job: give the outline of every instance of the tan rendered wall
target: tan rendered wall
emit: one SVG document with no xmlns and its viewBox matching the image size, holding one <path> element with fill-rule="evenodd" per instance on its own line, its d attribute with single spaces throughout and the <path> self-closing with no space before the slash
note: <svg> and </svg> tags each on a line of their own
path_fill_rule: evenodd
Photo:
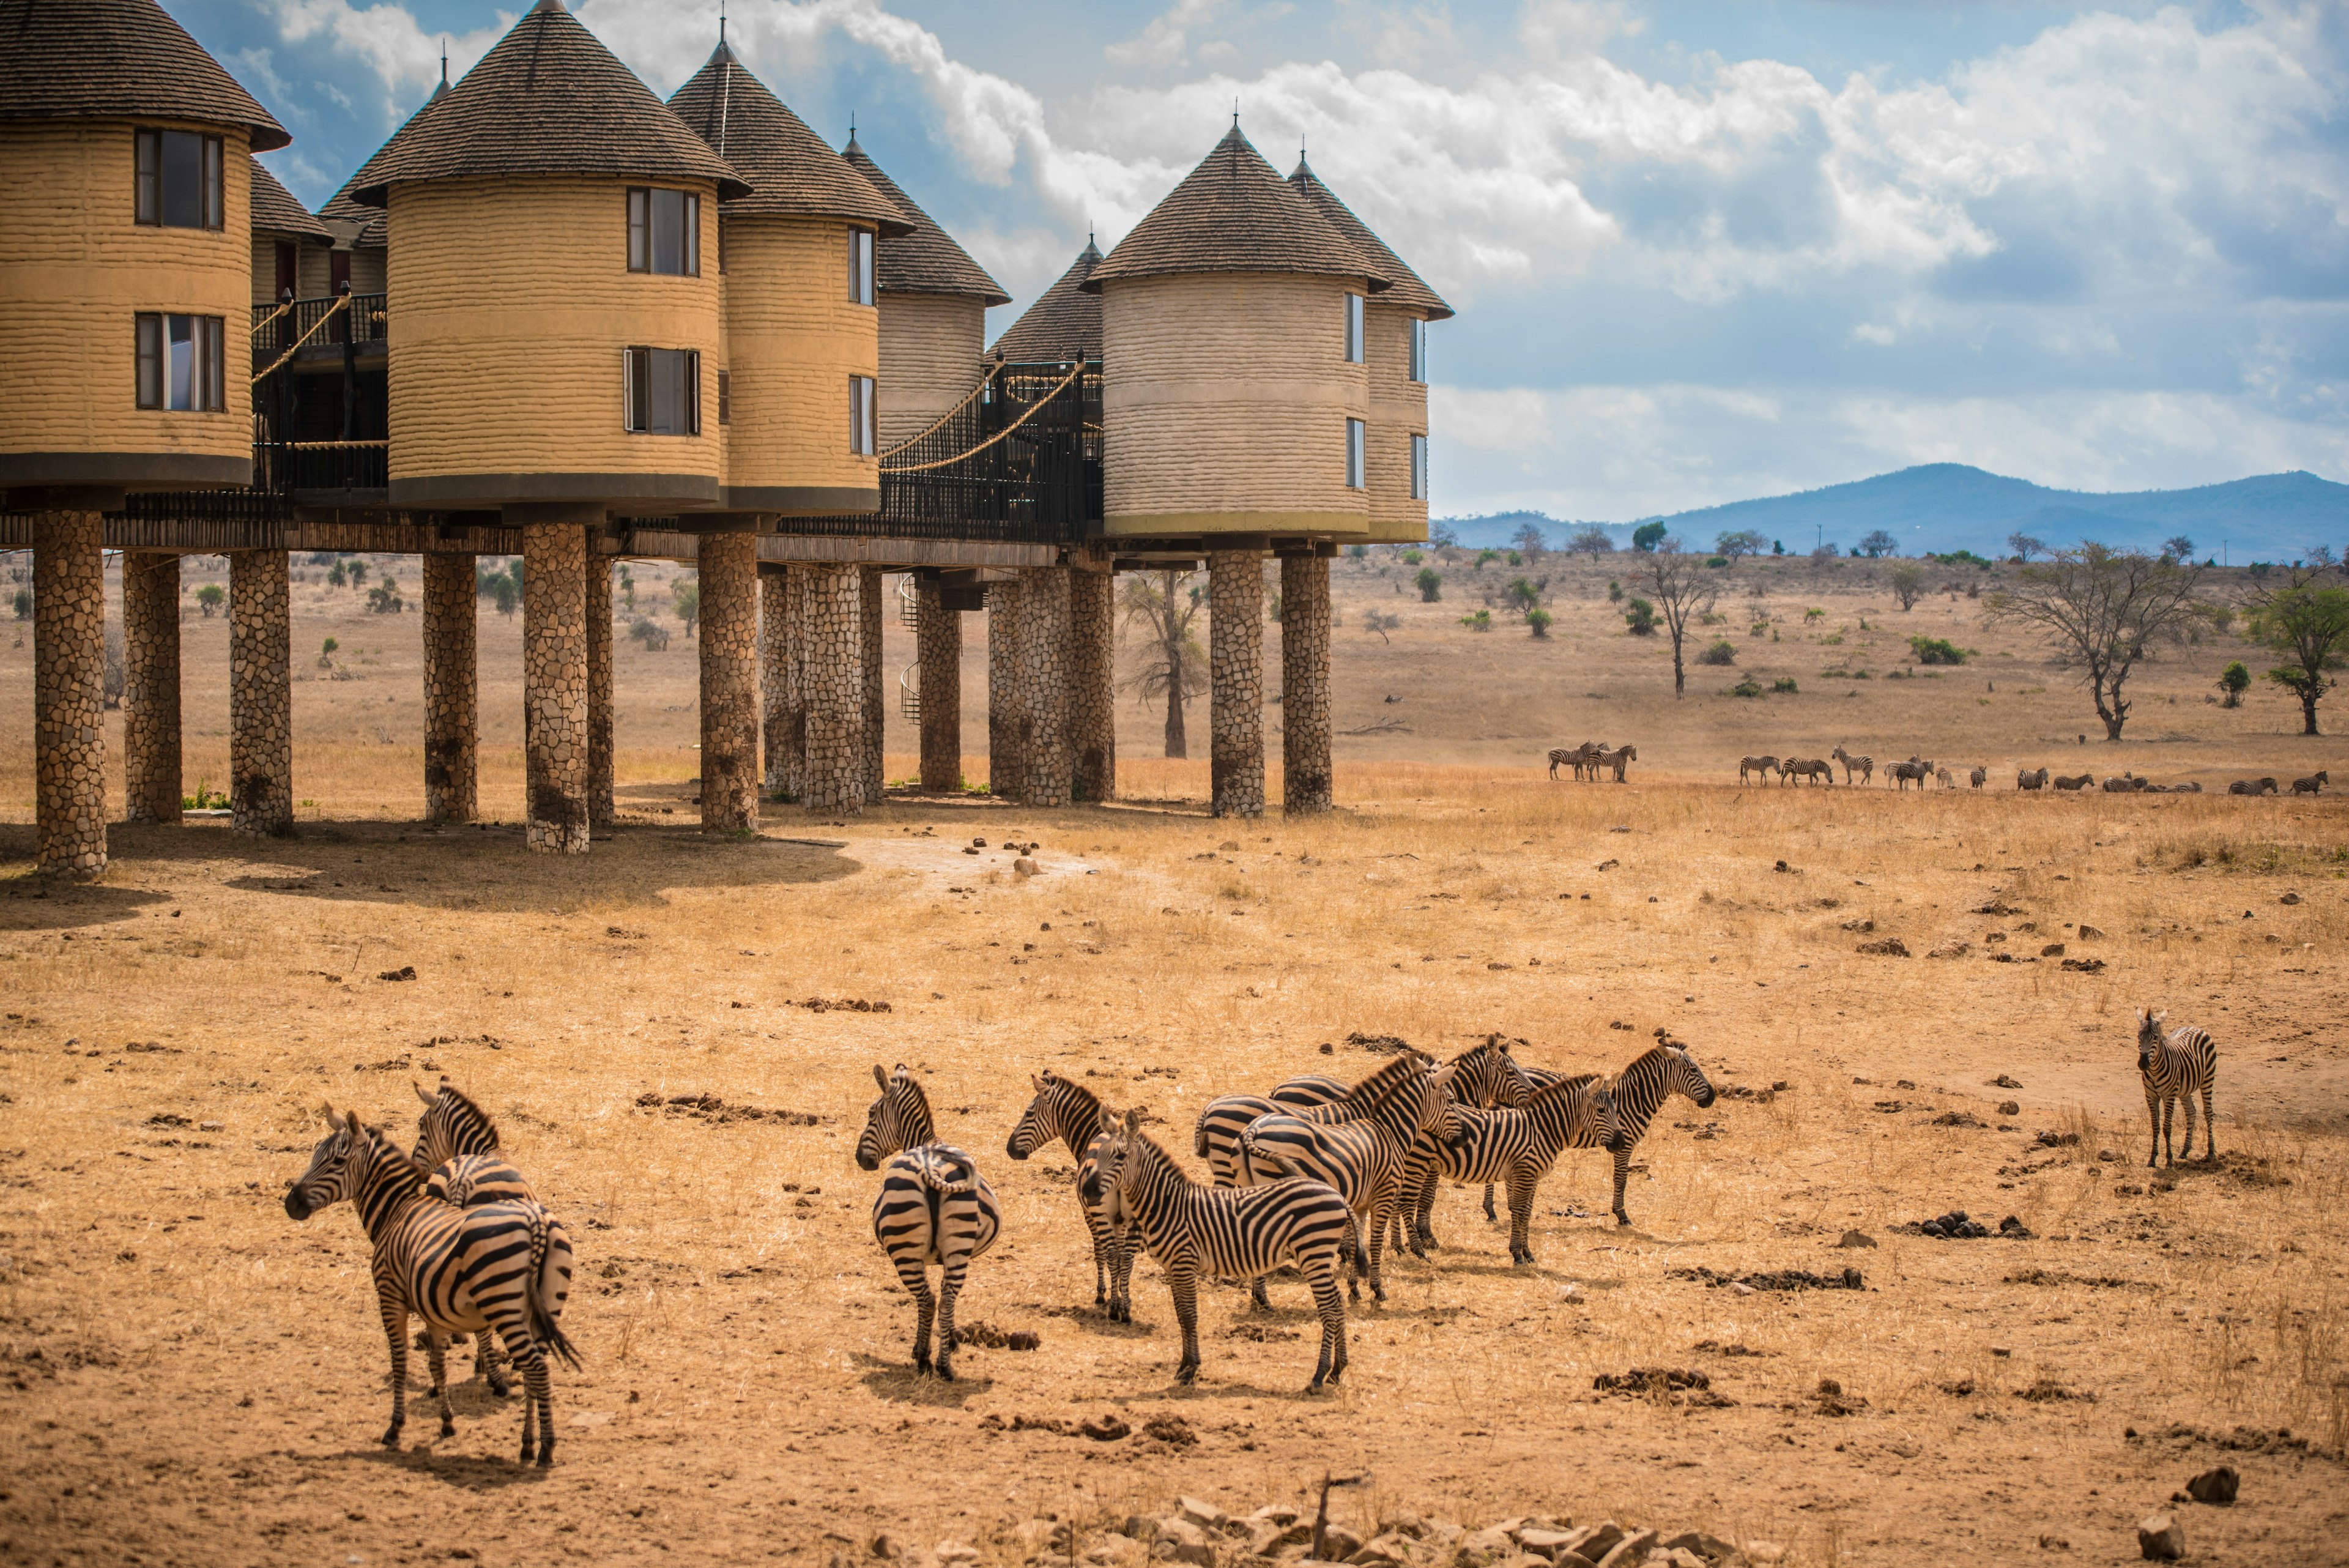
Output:
<svg viewBox="0 0 2349 1568">
<path fill-rule="evenodd" d="M 881 451 L 916 436 L 966 397 L 978 383 L 984 349 L 984 303 L 975 296 L 886 293 L 879 294 L 879 379 L 876 423 Z"/>
<path fill-rule="evenodd" d="M 250 460 L 249 373 L 240 371 L 250 317 L 250 167 L 243 131 L 156 120 L 139 124 L 219 132 L 223 138 L 223 228 L 218 231 L 141 226 L 135 222 L 133 126 L 128 122 L 58 121 L 0 124 L 0 191 L 7 192 L 5 223 L 0 223 L 0 363 L 10 367 L 8 396 L 0 400 L 0 452 L 155 453 Z M 137 409 L 135 314 L 145 309 L 222 317 L 227 409 L 213 414 Z"/>
<path fill-rule="evenodd" d="M 1367 417 L 1370 393 L 1365 367 L 1344 360 L 1343 280 L 1288 275 L 1194 275 L 1112 281 L 1103 290 L 1103 318 L 1106 531 L 1110 534 L 1305 531 L 1361 535 L 1367 525 L 1367 493 L 1345 486 L 1346 419 Z"/>
<path fill-rule="evenodd" d="M 388 252 L 384 248 L 359 249 L 352 253 L 350 277 L 355 294 L 381 293 L 386 292 Z M 316 293 L 322 296 L 329 292 L 327 267 L 331 265 L 322 259 Z M 305 271 L 306 295 L 308 273 Z"/>
<path fill-rule="evenodd" d="M 1429 514 L 1427 502 L 1411 497 L 1411 435 L 1427 433 L 1427 388 L 1411 381 L 1409 332 L 1415 317 L 1401 309 L 1381 306 L 1373 295 L 1366 310 L 1365 332 L 1371 411 L 1367 431 L 1366 461 L 1371 539 L 1384 542 L 1424 542 Z"/>
<path fill-rule="evenodd" d="M 396 186 L 390 195 L 394 245 L 388 274 L 391 482 L 451 474 L 688 474 L 717 481 L 720 469 L 715 371 L 723 364 L 714 191 L 701 188 L 700 276 L 659 276 L 627 272 L 625 182 L 549 177 L 545 179 L 433 181 Z M 700 436 L 634 435 L 624 430 L 623 348 L 632 345 L 701 350 Z"/>
<path fill-rule="evenodd" d="M 730 371 L 730 422 L 726 431 L 726 482 L 730 487 L 794 490 L 850 488 L 878 493 L 878 458 L 851 454 L 849 378 L 878 375 L 879 311 L 848 299 L 847 223 L 813 219 L 750 217 L 726 220 L 725 367 Z M 812 504 L 799 510 L 814 513 L 840 510 L 837 505 Z"/>
<path fill-rule="evenodd" d="M 298 298 L 323 297 L 330 293 L 330 250 L 326 244 L 314 239 L 296 240 L 297 248 L 295 291 Z M 255 232 L 252 242 L 252 305 L 258 306 L 275 306 L 275 250 L 283 236 L 266 232 Z M 369 292 L 354 281 L 355 292 Z"/>
</svg>

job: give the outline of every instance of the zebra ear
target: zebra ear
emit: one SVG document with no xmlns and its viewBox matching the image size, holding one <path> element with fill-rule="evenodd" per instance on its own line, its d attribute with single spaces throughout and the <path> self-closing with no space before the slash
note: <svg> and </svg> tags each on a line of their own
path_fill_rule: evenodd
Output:
<svg viewBox="0 0 2349 1568">
<path fill-rule="evenodd" d="M 1128 1109 L 1124 1116 L 1124 1132 L 1130 1136 L 1137 1132 L 1140 1125 L 1140 1107 Z"/>
<path fill-rule="evenodd" d="M 437 1097 L 432 1094 L 429 1093 L 419 1084 L 411 1079 L 411 1086 L 419 1101 L 429 1106 L 435 1103 Z"/>
<path fill-rule="evenodd" d="M 879 1064 L 875 1064 L 873 1070 L 877 1084 L 885 1091 L 889 1083 L 889 1075 L 886 1070 Z"/>
</svg>

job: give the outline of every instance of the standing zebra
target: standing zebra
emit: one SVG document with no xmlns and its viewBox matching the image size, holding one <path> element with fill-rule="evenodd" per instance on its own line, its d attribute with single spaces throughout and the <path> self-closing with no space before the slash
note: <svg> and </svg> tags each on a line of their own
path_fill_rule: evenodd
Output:
<svg viewBox="0 0 2349 1568">
<path fill-rule="evenodd" d="M 1458 1138 L 1435 1149 L 1433 1174 L 1462 1181 L 1508 1182 L 1511 1220 L 1510 1256 L 1514 1265 L 1535 1262 L 1529 1241 L 1531 1206 L 1537 1185 L 1567 1147 L 1591 1147 L 1612 1146 L 1619 1134 L 1613 1096 L 1605 1082 L 1588 1075 L 1557 1080 L 1533 1093 L 1520 1107 L 1457 1111 Z M 1415 1238 L 1432 1244 L 1428 1221 L 1434 1184 L 1432 1179 L 1420 1190 Z"/>
<path fill-rule="evenodd" d="M 1086 1199 L 1092 1145 L 1112 1118 L 1091 1090 L 1048 1069 L 1031 1079 L 1036 1093 L 1009 1137 L 1005 1149 L 1009 1158 L 1023 1161 L 1056 1138 L 1064 1142 L 1077 1160 L 1077 1188 L 1082 1217 L 1092 1239 L 1096 1274 L 1096 1306 L 1106 1306 L 1112 1322 L 1131 1322 L 1130 1283 L 1131 1251 L 1129 1237 L 1110 1226 L 1097 1199 Z"/>
<path fill-rule="evenodd" d="M 1774 755 L 1755 755 L 1742 756 L 1739 763 L 1739 775 L 1741 786 L 1748 782 L 1750 774 L 1760 773 L 1765 779 L 1777 766 L 1779 759 Z"/>
<path fill-rule="evenodd" d="M 902 1063 L 893 1074 L 875 1064 L 873 1073 L 883 1092 L 871 1106 L 854 1156 L 860 1169 L 884 1171 L 873 1214 L 874 1235 L 918 1305 L 913 1359 L 917 1374 L 931 1371 L 931 1334 L 934 1313 L 939 1335 L 935 1371 L 942 1380 L 952 1381 L 951 1355 L 957 1344 L 953 1311 L 971 1262 L 991 1246 L 1001 1226 L 1000 1204 L 968 1154 L 937 1141 L 934 1120 L 923 1089 Z M 935 1262 L 941 1270 L 941 1285 L 934 1299 L 926 1270 Z"/>
<path fill-rule="evenodd" d="M 1677 1091 L 1702 1109 L 1713 1105 L 1716 1092 L 1684 1047 L 1666 1040 L 1630 1063 L 1609 1085 L 1614 1102 L 1617 1134 L 1608 1146 L 1613 1154 L 1613 1213 L 1621 1226 L 1631 1223 L 1625 1208 L 1625 1194 L 1631 1153 L 1644 1135 L 1665 1097 Z M 1525 1068 L 1525 1080 L 1536 1089 L 1564 1080 L 1567 1075 L 1547 1069 Z M 1487 1215 L 1492 1218 L 1488 1189 Z"/>
<path fill-rule="evenodd" d="M 442 1335 L 452 1333 L 498 1334 L 526 1384 L 520 1459 L 551 1466 L 554 1439 L 548 1356 L 559 1356 L 575 1369 L 580 1358 L 558 1325 L 573 1273 L 573 1251 L 564 1226 L 535 1202 L 493 1203 L 460 1209 L 428 1197 L 414 1163 L 354 1115 L 338 1115 L 326 1107 L 330 1133 L 316 1145 L 307 1169 L 285 1194 L 285 1210 L 296 1222 L 342 1199 L 352 1199 L 372 1246 L 371 1272 L 391 1361 L 392 1417 L 381 1442 L 396 1448 L 405 1419 L 409 1315 L 424 1319 L 429 1366 L 443 1438 L 456 1430 L 446 1386 Z"/>
<path fill-rule="evenodd" d="M 1855 774 L 1863 782 L 1872 780 L 1873 763 L 1871 756 L 1852 756 L 1840 743 L 1830 753 L 1832 758 L 1843 763 L 1847 774 L 1847 785 L 1851 785 Z"/>
<path fill-rule="evenodd" d="M 1338 1381 L 1347 1363 L 1344 1298 L 1337 1285 L 1337 1270 L 1352 1216 L 1345 1199 L 1325 1182 L 1299 1176 L 1250 1188 L 1211 1187 L 1191 1181 L 1166 1151 L 1140 1131 L 1138 1112 L 1131 1112 L 1094 1144 L 1093 1188 L 1112 1225 L 1133 1227 L 1167 1279 L 1184 1341 L 1177 1381 L 1193 1383 L 1200 1365 L 1196 1299 L 1199 1278 L 1258 1279 L 1285 1264 L 1294 1264 L 1310 1285 L 1322 1327 L 1320 1351 L 1309 1393 Z"/>
<path fill-rule="evenodd" d="M 1360 1110 L 1340 1107 L 1366 1105 L 1382 1097 L 1414 1071 L 1430 1064 L 1431 1058 L 1413 1050 L 1397 1055 L 1350 1088 L 1319 1075 L 1288 1080 L 1269 1096 L 1226 1096 L 1208 1101 L 1195 1124 L 1195 1153 L 1208 1162 L 1216 1186 L 1234 1185 L 1237 1179 L 1237 1147 L 1240 1133 L 1259 1116 L 1278 1113 L 1303 1114 L 1319 1122 L 1334 1122 L 1361 1114 Z"/>
<path fill-rule="evenodd" d="M 2151 1168 L 2159 1156 L 2175 1164 L 2170 1149 L 2172 1102 L 2182 1107 L 2185 1126 L 2184 1146 L 2190 1162 L 2195 1117 L 2194 1096 L 2198 1091 L 2201 1098 L 2206 1140 L 2206 1160 L 2215 1159 L 2215 1125 L 2211 1101 L 2215 1076 L 2215 1044 L 2208 1032 L 2190 1023 L 2165 1034 L 2162 1026 L 2168 1013 L 2138 1010 L 2138 1064 L 2147 1103 L 2152 1145 L 2147 1164 Z"/>
<path fill-rule="evenodd" d="M 411 1086 L 426 1107 L 418 1119 L 418 1138 L 409 1158 L 424 1175 L 427 1196 L 464 1209 L 494 1202 L 540 1202 L 531 1186 L 503 1156 L 497 1127 L 483 1109 L 443 1075 L 437 1094 L 429 1094 L 411 1079 Z M 504 1398 L 511 1389 L 495 1336 L 476 1335 L 476 1372 L 483 1376 L 494 1397 Z"/>
</svg>

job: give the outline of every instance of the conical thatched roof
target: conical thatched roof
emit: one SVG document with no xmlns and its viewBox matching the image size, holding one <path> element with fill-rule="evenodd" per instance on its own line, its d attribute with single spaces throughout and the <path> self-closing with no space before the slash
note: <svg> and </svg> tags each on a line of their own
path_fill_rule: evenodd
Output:
<svg viewBox="0 0 2349 1568">
<path fill-rule="evenodd" d="M 352 176 L 319 212 L 322 218 L 358 223 L 362 226 L 351 243 L 354 250 L 384 249 L 387 244 L 387 213 L 380 209 L 364 206 L 354 200 L 353 192 L 370 182 L 374 170 L 434 105 L 440 103 L 451 89 L 446 77 L 447 62 L 443 59 L 443 78 L 425 101 Z"/>
<path fill-rule="evenodd" d="M 853 135 L 841 156 L 896 207 L 910 227 L 902 237 L 882 240 L 875 261 L 876 288 L 883 293 L 918 293 L 977 296 L 990 306 L 1009 303 L 1009 296 L 963 249 L 875 165 Z"/>
<path fill-rule="evenodd" d="M 668 99 L 668 106 L 699 138 L 753 184 L 752 192 L 724 203 L 728 215 L 792 215 L 836 217 L 874 223 L 884 237 L 910 234 L 912 227 L 896 207 L 802 120 L 736 58 L 722 40 L 706 65 Z"/>
<path fill-rule="evenodd" d="M 257 160 L 249 160 L 251 173 L 251 228 L 254 232 L 284 234 L 331 244 L 333 234 L 313 214 Z"/>
<path fill-rule="evenodd" d="M 288 146 L 292 137 L 154 0 L 0 0 L 0 121 L 68 119 L 118 119 L 153 117 L 245 128 L 254 152 Z"/>
<path fill-rule="evenodd" d="M 1422 312 L 1431 320 L 1449 319 L 1455 313 L 1319 180 L 1309 167 L 1301 152 L 1299 163 L 1288 183 L 1374 264 L 1384 270 L 1391 288 L 1381 297 L 1381 304 Z"/>
<path fill-rule="evenodd" d="M 540 0 L 445 96 L 417 117 L 370 161 L 364 179 L 354 179 L 350 195 L 361 206 L 382 207 L 390 184 L 465 177 L 585 174 L 624 179 L 712 181 L 722 202 L 747 194 L 750 187 L 555 0 Z"/>
<path fill-rule="evenodd" d="M 1076 357 L 1097 360 L 1102 355 L 1102 306 L 1098 296 L 1082 292 L 1081 287 L 1102 258 L 1090 236 L 1086 246 L 1069 269 L 995 341 L 995 351 L 1010 361 L 1025 363 L 1058 362 Z"/>
<path fill-rule="evenodd" d="M 1120 278 L 1191 273 L 1294 273 L 1364 278 L 1370 290 L 1383 290 L 1390 282 L 1380 262 L 1366 254 L 1278 173 L 1242 135 L 1236 123 L 1195 169 L 1118 244 L 1081 286 L 1097 294 L 1104 282 Z"/>
</svg>

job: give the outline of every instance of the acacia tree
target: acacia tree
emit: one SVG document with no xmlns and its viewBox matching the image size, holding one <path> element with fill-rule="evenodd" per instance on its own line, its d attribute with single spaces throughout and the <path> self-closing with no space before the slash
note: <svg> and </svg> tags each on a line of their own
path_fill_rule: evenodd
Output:
<svg viewBox="0 0 2349 1568">
<path fill-rule="evenodd" d="M 2349 587 L 2323 581 L 2319 573 L 2300 570 L 2287 585 L 2261 593 L 2252 602 L 2248 628 L 2252 638 L 2287 661 L 2267 671 L 2267 680 L 2290 691 L 2303 707 L 2304 735 L 2318 735 L 2317 702 L 2339 682 L 2325 673 L 2342 667 L 2349 643 Z"/>
<path fill-rule="evenodd" d="M 1537 560 L 1547 551 L 1547 539 L 1541 528 L 1529 521 L 1522 525 L 1511 535 L 1512 542 L 1527 560 Z"/>
<path fill-rule="evenodd" d="M 1149 650 L 1136 673 L 1123 684 L 1145 703 L 1164 700 L 1164 756 L 1177 760 L 1187 757 L 1185 710 L 1188 701 L 1208 690 L 1208 659 L 1192 628 L 1204 599 L 1191 572 L 1169 569 L 1152 574 L 1127 575 L 1121 592 L 1123 626 L 1140 630 L 1148 639 Z"/>
<path fill-rule="evenodd" d="M 2078 668 L 2110 741 L 2119 741 L 2131 706 L 2122 693 L 2136 663 L 2152 658 L 2157 642 L 2177 639 L 2202 610 L 2194 595 L 2200 570 L 2190 564 L 2135 550 L 2116 551 L 2092 542 L 2055 554 L 2048 563 L 2023 566 L 2014 585 L 1986 597 L 1986 618 L 2033 628 L 2045 636 L 2058 662 Z"/>
<path fill-rule="evenodd" d="M 1612 552 L 1615 548 L 1612 538 L 1604 528 L 1597 525 L 1586 525 L 1572 535 L 1567 547 L 1569 553 L 1586 554 L 1595 562 L 1599 556 Z"/>
<path fill-rule="evenodd" d="M 2019 559 L 2027 564 L 2036 556 L 2049 554 L 2049 547 L 2044 542 L 2026 534 L 2019 531 L 2010 534 L 2007 539 L 2008 545 Z"/>
<path fill-rule="evenodd" d="M 1684 648 L 1689 622 L 1709 612 L 1718 598 L 1718 590 L 1707 575 L 1702 558 L 1690 554 L 1678 537 L 1667 537 L 1657 544 L 1642 565 L 1641 576 L 1671 639 L 1676 701 L 1684 695 L 1685 679 Z"/>
<path fill-rule="evenodd" d="M 1735 563 L 1741 556 L 1759 556 L 1769 540 L 1758 531 L 1747 529 L 1724 532 L 1718 535 L 1715 543 L 1715 554 L 1727 558 L 1733 568 Z"/>
</svg>

